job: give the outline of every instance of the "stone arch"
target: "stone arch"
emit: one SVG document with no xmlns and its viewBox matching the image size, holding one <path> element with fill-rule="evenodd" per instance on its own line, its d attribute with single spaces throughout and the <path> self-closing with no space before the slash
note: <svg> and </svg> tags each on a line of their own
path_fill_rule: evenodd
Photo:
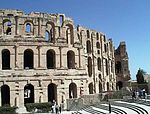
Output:
<svg viewBox="0 0 150 114">
<path fill-rule="evenodd" d="M 57 85 L 53 83 L 52 83 L 48 85 L 48 102 L 53 102 L 54 100 L 57 101 Z"/>
<path fill-rule="evenodd" d="M 49 22 L 46 23 L 46 31 L 44 31 L 48 33 L 48 39 L 45 40 L 48 41 L 52 43 L 56 42 L 55 41 L 55 24 L 54 23 L 49 21 Z M 45 38 L 46 38 L 46 37 L 45 36 Z"/>
<path fill-rule="evenodd" d="M 75 67 L 75 53 L 74 52 L 70 50 L 70 51 L 67 52 L 67 67 L 70 69 L 74 69 Z"/>
<path fill-rule="evenodd" d="M 3 30 L 4 34 L 9 35 L 11 35 L 12 24 L 10 20 L 9 19 L 5 19 L 4 21 L 3 19 Z"/>
<path fill-rule="evenodd" d="M 92 61 L 91 57 L 88 57 L 88 66 L 87 64 L 88 70 L 88 74 L 90 78 L 92 75 Z"/>
<path fill-rule="evenodd" d="M 101 71 L 101 61 L 100 57 L 98 57 L 97 62 L 98 70 Z"/>
<path fill-rule="evenodd" d="M 93 83 L 90 83 L 88 87 L 89 89 L 89 94 L 93 94 Z"/>
<path fill-rule="evenodd" d="M 91 53 L 92 49 L 91 51 L 91 42 L 88 40 L 86 43 L 86 47 L 87 53 Z"/>
<path fill-rule="evenodd" d="M 7 49 L 3 49 L 2 52 L 2 70 L 6 70 L 10 69 L 10 51 Z"/>
<path fill-rule="evenodd" d="M 32 84 L 28 84 L 24 86 L 24 104 L 29 103 L 34 103 L 34 86 Z"/>
<path fill-rule="evenodd" d="M 2 85 L 1 88 L 1 102 L 2 106 L 6 105 L 10 105 L 10 89 L 8 85 Z"/>
<path fill-rule="evenodd" d="M 110 89 L 109 86 L 109 82 L 107 82 L 107 91 L 111 90 Z"/>
<path fill-rule="evenodd" d="M 102 84 L 99 80 L 99 93 L 103 92 L 102 91 Z"/>
<path fill-rule="evenodd" d="M 115 89 L 120 90 L 123 86 L 123 82 L 122 81 L 118 81 L 116 84 L 116 85 L 117 88 Z"/>
<path fill-rule="evenodd" d="M 34 35 L 34 25 L 32 20 L 27 20 L 24 22 L 25 34 L 28 35 L 32 35 L 30 34 Z"/>
<path fill-rule="evenodd" d="M 24 69 L 33 69 L 34 65 L 34 55 L 33 50 L 30 49 L 26 49 L 24 52 Z"/>
<path fill-rule="evenodd" d="M 72 82 L 69 86 L 69 98 L 77 98 L 77 85 L 76 84 Z"/>
<path fill-rule="evenodd" d="M 56 57 L 55 51 L 51 49 L 49 50 L 48 50 L 46 54 L 47 66 L 48 69 L 54 69 L 55 67 L 56 59 L 55 55 Z"/>
<path fill-rule="evenodd" d="M 66 35 L 67 43 L 72 44 L 74 43 L 74 38 L 73 25 L 71 24 L 66 24 L 66 28 L 67 26 L 66 31 Z"/>
</svg>

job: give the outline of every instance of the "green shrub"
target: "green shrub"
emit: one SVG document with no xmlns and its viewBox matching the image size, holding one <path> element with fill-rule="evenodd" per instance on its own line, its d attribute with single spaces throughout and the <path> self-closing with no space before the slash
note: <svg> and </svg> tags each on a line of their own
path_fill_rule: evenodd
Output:
<svg viewBox="0 0 150 114">
<path fill-rule="evenodd" d="M 2 107 L 0 107 L 0 114 L 17 114 L 15 111 L 17 107 L 4 106 Z"/>
<path fill-rule="evenodd" d="M 25 108 L 26 106 L 27 111 L 31 112 L 35 110 L 36 109 L 37 109 L 44 113 L 51 111 L 52 103 L 48 102 L 49 103 L 29 103 L 25 104 Z"/>
</svg>

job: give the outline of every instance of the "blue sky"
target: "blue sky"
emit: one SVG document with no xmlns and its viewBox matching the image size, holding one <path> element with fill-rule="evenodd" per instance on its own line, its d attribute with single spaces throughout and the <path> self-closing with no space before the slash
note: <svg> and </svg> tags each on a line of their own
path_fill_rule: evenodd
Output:
<svg viewBox="0 0 150 114">
<path fill-rule="evenodd" d="M 129 65 L 132 79 L 135 79 L 137 71 L 140 68 L 144 69 L 147 73 L 150 73 L 150 53 L 149 49 L 150 43 L 150 9 L 149 4 L 150 6 L 150 0 L 1 0 L 0 3 L 0 9 L 18 9 L 22 10 L 27 13 L 34 11 L 52 13 L 63 13 L 67 16 L 72 17 L 76 25 L 80 24 L 82 26 L 99 31 L 105 33 L 108 38 L 112 38 L 115 46 L 117 48 L 120 42 L 121 41 L 125 41 L 127 46 L 127 49 L 129 57 Z"/>
</svg>

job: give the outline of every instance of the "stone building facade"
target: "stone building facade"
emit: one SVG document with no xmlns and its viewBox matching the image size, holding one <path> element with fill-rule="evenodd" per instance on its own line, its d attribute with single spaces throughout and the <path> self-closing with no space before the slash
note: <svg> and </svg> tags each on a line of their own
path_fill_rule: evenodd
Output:
<svg viewBox="0 0 150 114">
<path fill-rule="evenodd" d="M 73 98 L 78 98 L 83 95 L 99 93 L 106 91 L 114 91 L 116 88 L 115 61 L 114 56 L 114 48 L 112 40 L 106 38 L 105 34 L 80 26 L 75 27 L 73 20 L 63 14 L 51 14 L 36 12 L 31 12 L 30 14 L 26 14 L 22 11 L 18 10 L 0 10 L 0 106 L 7 104 L 14 106 L 22 107 L 26 103 L 30 103 L 51 102 L 54 100 L 58 102 L 58 104 L 66 104 L 66 99 Z"/>
<path fill-rule="evenodd" d="M 115 50 L 115 66 L 116 78 L 117 76 L 116 81 L 116 86 L 117 88 L 115 89 L 119 90 L 123 87 L 125 87 L 129 86 L 128 81 L 131 79 L 130 74 L 129 65 L 128 58 L 129 60 L 128 55 L 126 48 L 126 46 L 125 42 L 120 42 L 120 43 L 119 47 Z"/>
</svg>

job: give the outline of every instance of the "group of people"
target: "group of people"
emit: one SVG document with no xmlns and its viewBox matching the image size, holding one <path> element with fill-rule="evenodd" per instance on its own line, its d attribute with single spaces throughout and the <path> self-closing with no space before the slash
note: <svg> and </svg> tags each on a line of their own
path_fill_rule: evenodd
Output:
<svg viewBox="0 0 150 114">
<path fill-rule="evenodd" d="M 60 106 L 54 101 L 53 100 L 52 109 L 52 113 L 57 114 L 61 114 L 61 109 L 62 111 L 61 106 L 60 104 Z"/>
<path fill-rule="evenodd" d="M 137 99 L 142 98 L 146 100 L 147 98 L 147 94 L 145 90 L 146 89 L 142 89 L 142 91 L 140 88 L 139 90 L 133 91 L 132 94 L 132 99 Z"/>
</svg>

